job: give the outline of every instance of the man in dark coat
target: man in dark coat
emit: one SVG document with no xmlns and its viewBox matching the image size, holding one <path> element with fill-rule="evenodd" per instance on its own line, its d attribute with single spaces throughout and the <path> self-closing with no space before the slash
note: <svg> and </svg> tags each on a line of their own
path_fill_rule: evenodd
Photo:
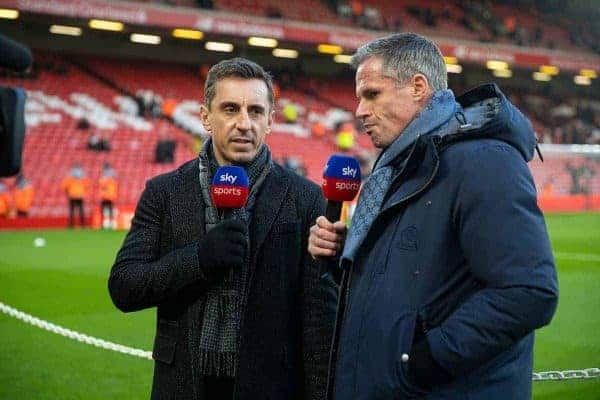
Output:
<svg viewBox="0 0 600 400">
<path fill-rule="evenodd" d="M 529 399 L 531 395 L 534 330 L 549 323 L 556 309 L 558 292 L 555 268 L 544 220 L 537 205 L 535 188 L 527 163 L 534 155 L 536 140 L 530 123 L 506 98 L 495 85 L 484 85 L 456 98 L 447 87 L 446 70 L 441 52 L 429 39 L 410 33 L 380 38 L 358 49 L 353 58 L 356 72 L 357 114 L 376 147 L 383 150 L 364 186 L 344 242 L 345 225 L 319 217 L 311 230 L 308 249 L 314 257 L 339 255 L 343 276 L 340 296 L 342 307 L 338 312 L 328 392 L 335 400 L 434 399 Z"/>
<path fill-rule="evenodd" d="M 153 352 L 155 366 L 152 399 L 234 399 L 238 400 L 283 399 L 324 399 L 328 359 L 334 321 L 337 289 L 332 280 L 320 280 L 313 259 L 305 252 L 310 224 L 324 210 L 324 201 L 316 185 L 273 163 L 264 139 L 271 127 L 273 114 L 273 94 L 271 76 L 250 60 L 237 58 L 220 62 L 211 68 L 205 84 L 205 102 L 200 115 L 210 136 L 198 159 L 185 163 L 177 170 L 149 180 L 138 204 L 131 230 L 118 254 L 109 278 L 109 291 L 115 305 L 125 312 L 157 307 L 157 329 Z M 244 167 L 249 177 L 251 189 L 245 208 L 225 212 L 215 207 L 209 193 L 212 177 L 219 166 L 234 165 Z"/>
</svg>

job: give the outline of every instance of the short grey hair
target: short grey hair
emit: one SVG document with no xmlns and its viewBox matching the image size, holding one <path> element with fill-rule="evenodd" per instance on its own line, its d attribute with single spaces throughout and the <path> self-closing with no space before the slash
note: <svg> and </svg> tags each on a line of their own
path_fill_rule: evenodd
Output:
<svg viewBox="0 0 600 400">
<path fill-rule="evenodd" d="M 447 89 L 447 71 L 443 57 L 437 45 L 426 37 L 413 33 L 400 33 L 376 39 L 358 48 L 351 60 L 351 64 L 356 68 L 371 57 L 378 57 L 383 60 L 383 74 L 397 80 L 402 84 L 406 83 L 417 73 L 423 74 L 427 79 L 430 86 L 435 90 Z"/>
<path fill-rule="evenodd" d="M 246 79 L 257 79 L 261 80 L 265 83 L 268 90 L 268 99 L 272 110 L 274 107 L 274 100 L 273 81 L 272 76 L 256 63 L 250 60 L 239 57 L 223 60 L 211 67 L 208 73 L 204 88 L 205 106 L 210 109 L 212 101 L 216 94 L 216 83 L 221 80 L 232 77 Z"/>
</svg>

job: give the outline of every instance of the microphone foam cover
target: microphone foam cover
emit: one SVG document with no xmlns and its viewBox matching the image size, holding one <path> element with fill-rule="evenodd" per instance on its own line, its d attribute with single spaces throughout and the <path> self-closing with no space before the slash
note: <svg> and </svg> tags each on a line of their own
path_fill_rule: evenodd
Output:
<svg viewBox="0 0 600 400">
<path fill-rule="evenodd" d="M 337 154 L 330 157 L 326 165 L 324 170 L 322 188 L 324 195 L 327 200 L 340 202 L 353 200 L 360 189 L 361 181 L 361 173 L 358 161 L 353 157 Z"/>
<path fill-rule="evenodd" d="M 244 169 L 237 166 L 224 166 L 219 168 L 215 174 L 210 188 L 210 192 L 214 205 L 218 208 L 243 208 L 247 201 L 249 189 L 249 179 Z"/>
</svg>

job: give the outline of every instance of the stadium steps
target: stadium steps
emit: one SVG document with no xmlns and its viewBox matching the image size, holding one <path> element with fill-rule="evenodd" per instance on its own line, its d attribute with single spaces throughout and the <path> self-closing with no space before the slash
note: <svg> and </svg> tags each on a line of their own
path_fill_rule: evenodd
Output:
<svg viewBox="0 0 600 400">
<path fill-rule="evenodd" d="M 141 132 L 123 125 L 114 130 L 91 128 L 85 131 L 77 129 L 77 121 L 63 111 L 56 109 L 47 109 L 51 113 L 60 114 L 62 120 L 59 124 L 45 123 L 35 126 L 28 126 L 23 155 L 23 173 L 32 183 L 37 192 L 30 212 L 33 217 L 61 217 L 68 213 L 66 197 L 60 190 L 60 183 L 75 162 L 79 162 L 86 172 L 91 184 L 91 189 L 86 205 L 87 212 L 100 205 L 96 183 L 101 174 L 103 162 L 109 162 L 115 170 L 120 182 L 120 194 L 116 205 L 135 204 L 143 188 L 145 180 L 152 176 L 172 169 L 177 165 L 194 156 L 188 149 L 189 136 L 177 128 L 163 121 L 150 121 L 155 127 L 151 132 Z M 119 92 L 71 65 L 65 75 L 60 75 L 44 69 L 39 70 L 36 80 L 11 78 L 2 78 L 0 84 L 10 86 L 19 86 L 32 91 L 41 91 L 48 95 L 54 95 L 71 104 L 70 95 L 74 93 L 87 93 L 108 108 L 114 109 L 113 100 Z M 177 143 L 173 164 L 153 164 L 154 148 L 159 137 L 159 130 L 166 130 L 172 134 Z M 88 137 L 93 130 L 110 138 L 112 148 L 111 152 L 94 152 L 86 149 Z M 61 59 L 36 54 L 36 60 L 41 65 L 50 58 L 55 63 L 64 63 Z"/>
</svg>

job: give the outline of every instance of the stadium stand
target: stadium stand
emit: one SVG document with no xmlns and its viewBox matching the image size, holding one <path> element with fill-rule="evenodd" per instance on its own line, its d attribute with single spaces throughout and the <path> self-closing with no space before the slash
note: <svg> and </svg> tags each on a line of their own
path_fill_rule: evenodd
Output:
<svg viewBox="0 0 600 400">
<path fill-rule="evenodd" d="M 135 118 L 140 127 L 124 124 L 116 114 L 115 99 L 123 94 L 105 82 L 111 82 L 130 91 L 151 90 L 162 96 L 185 100 L 198 100 L 203 82 L 188 69 L 175 65 L 154 65 L 97 58 L 77 58 L 77 64 L 68 63 L 57 57 L 41 54 L 36 56 L 38 66 L 34 78 L 1 78 L 0 84 L 25 87 L 29 96 L 27 112 L 28 129 L 23 157 L 23 170 L 41 195 L 35 197 L 30 213 L 30 217 L 64 217 L 67 211 L 65 195 L 60 191 L 60 182 L 74 162 L 79 162 L 92 182 L 96 182 L 105 161 L 113 166 L 121 183 L 121 191 L 116 202 L 117 207 L 135 204 L 147 178 L 169 170 L 195 156 L 189 148 L 190 136 L 166 120 L 151 118 Z M 327 156 L 335 150 L 331 140 L 317 140 L 274 131 L 267 139 L 278 161 L 290 156 L 298 157 L 307 164 L 307 175 L 318 181 Z M 174 163 L 167 165 L 153 163 L 154 149 L 161 133 L 169 132 L 178 142 Z M 291 88 L 282 91 L 283 98 L 303 104 L 307 110 L 324 113 L 330 106 Z M 111 151 L 99 153 L 87 150 L 87 140 L 90 132 L 99 132 L 110 139 Z M 99 203 L 98 190 L 93 187 L 86 205 L 87 215 Z M 90 127 L 84 130 L 78 128 L 84 115 L 96 115 L 88 123 Z M 80 70 L 80 63 L 93 69 L 102 79 L 88 73 L 86 68 Z M 155 77 L 169 75 L 168 85 Z"/>
<path fill-rule="evenodd" d="M 574 27 L 555 13 L 549 12 L 544 5 L 527 2 L 513 2 L 509 5 L 496 2 L 463 1 L 409 0 L 387 1 L 370 0 L 330 1 L 310 0 L 302 2 L 289 2 L 284 4 L 276 0 L 221 0 L 197 2 L 190 0 L 168 1 L 161 2 L 173 6 L 212 8 L 232 13 L 280 19 L 284 19 L 376 30 L 399 31 L 417 31 L 427 35 L 442 35 L 467 40 L 504 43 L 511 43 L 521 46 L 533 46 L 571 50 L 577 49 L 598 50 L 593 34 L 581 27 Z M 137 2 L 148 2 L 143 0 Z"/>
<path fill-rule="evenodd" d="M 24 171 L 42 196 L 37 196 L 31 210 L 31 216 L 62 216 L 66 214 L 66 201 L 59 188 L 59 183 L 74 162 L 80 162 L 93 182 L 99 176 L 103 162 L 109 162 L 117 172 L 123 188 L 116 205 L 134 205 L 147 178 L 170 169 L 194 156 L 188 145 L 190 137 L 167 120 L 154 118 L 134 119 L 141 125 L 138 129 L 121 121 L 115 126 L 110 127 L 114 116 L 105 117 L 93 122 L 90 130 L 98 130 L 110 138 L 112 151 L 101 153 L 90 152 L 86 147 L 88 133 L 77 128 L 79 121 L 77 111 L 69 110 L 69 106 L 98 102 L 101 107 L 115 111 L 115 99 L 123 93 L 114 88 L 120 87 L 125 91 L 151 90 L 163 97 L 172 97 L 180 101 L 199 100 L 203 83 L 191 68 L 168 64 L 131 62 L 94 57 L 77 59 L 76 65 L 43 54 L 38 60 L 39 68 L 35 79 L 3 79 L 2 84 L 22 86 L 29 90 L 30 101 L 27 113 L 29 124 L 24 156 Z M 336 106 L 351 112 L 356 104 L 351 80 L 326 81 L 316 78 L 300 78 L 295 85 L 281 89 L 278 104 L 292 101 L 299 105 L 302 117 L 297 124 L 306 134 L 296 135 L 282 122 L 278 106 L 276 130 L 267 139 L 277 160 L 292 157 L 302 160 L 309 178 L 318 181 L 328 154 L 336 151 L 332 134 L 334 127 L 330 124 L 328 134 L 323 138 L 310 138 L 308 114 L 316 115 L 322 118 Z M 588 190 L 600 192 L 600 174 L 598 162 L 589 162 L 583 155 L 572 158 L 550 158 L 544 165 L 534 162 L 532 168 L 539 190 L 551 186 L 554 194 L 571 194 Z M 152 156 L 160 132 L 170 132 L 178 143 L 174 164 L 169 165 L 155 165 Z M 356 153 L 373 148 L 368 137 L 359 134 Z M 577 178 L 584 181 L 586 189 L 577 188 L 571 169 L 584 168 Z M 99 203 L 97 190 L 92 190 L 92 197 L 87 203 L 88 208 Z M 518 101 L 528 113 L 535 116 L 535 110 L 528 107 L 529 101 Z M 548 140 L 560 143 L 568 134 Z M 155 77 L 169 75 L 168 83 Z M 95 126 L 105 123 L 105 129 Z M 110 86 L 105 82 L 113 82 L 115 87 Z M 82 71 L 78 65 L 87 66 Z M 598 119 L 597 110 L 593 118 Z M 568 122 L 564 129 L 573 124 Z M 91 76 L 87 70 L 94 70 Z"/>
<path fill-rule="evenodd" d="M 95 57 L 77 58 L 77 60 L 88 67 L 92 71 L 111 81 L 123 91 L 134 95 L 141 90 L 150 90 L 160 95 L 163 99 L 172 98 L 178 101 L 189 99 L 201 99 L 204 83 L 199 72 L 195 73 L 192 67 L 158 62 L 127 61 Z"/>
<path fill-rule="evenodd" d="M 186 65 L 99 56 L 69 56 L 65 59 L 41 53 L 36 55 L 37 66 L 32 77 L 24 79 L 0 75 L 0 84 L 25 87 L 28 91 L 27 118 L 28 129 L 24 157 L 24 172 L 39 192 L 31 210 L 31 216 L 65 216 L 67 210 L 65 198 L 58 184 L 74 162 L 80 162 L 92 181 L 96 181 L 104 161 L 115 167 L 123 189 L 116 205 L 134 205 L 147 178 L 167 170 L 195 156 L 197 145 L 192 152 L 193 135 L 204 135 L 198 116 L 207 65 Z M 518 17 L 514 17 L 514 7 L 478 2 L 447 2 L 407 0 L 382 2 L 370 0 L 344 2 L 312 0 L 308 2 L 283 4 L 273 0 L 221 0 L 202 2 L 181 0 L 164 2 L 166 8 L 204 6 L 224 11 L 229 15 L 251 15 L 347 27 L 394 30 L 414 30 L 434 36 L 446 36 L 471 42 L 484 41 L 581 50 L 581 43 L 575 43 L 563 23 L 549 24 L 547 14 L 538 9 L 519 10 Z M 352 121 L 356 104 L 353 78 L 342 73 L 335 78 L 306 75 L 299 69 L 293 72 L 275 71 L 278 92 L 274 132 L 266 138 L 277 160 L 300 160 L 309 178 L 318 181 L 327 156 L 336 150 L 334 135 L 340 124 Z M 600 144 L 600 102 L 578 95 L 574 89 L 570 95 L 550 96 L 546 93 L 535 93 L 528 88 L 506 85 L 504 90 L 532 121 L 542 144 Z M 549 156 L 544 166 L 535 161 L 531 166 L 540 192 L 564 195 L 600 191 L 599 161 L 580 152 L 569 156 Z M 156 143 L 166 135 L 177 141 L 174 163 L 170 164 L 154 164 L 153 157 Z M 375 155 L 368 136 L 358 135 L 352 152 L 371 159 Z M 92 133 L 107 139 L 113 150 L 106 152 L 92 152 L 85 148 Z M 93 189 L 86 208 L 97 207 L 97 190 Z M 149 98 L 153 105 L 148 112 L 140 112 L 140 104 Z M 88 130 L 79 129 L 84 116 L 91 116 Z M 353 14 L 357 10 L 370 18 L 369 23 Z M 313 127 L 318 124 L 320 133 L 312 137 Z M 463 88 L 450 87 L 460 94 Z M 283 109 L 292 113 L 284 117 Z"/>
<path fill-rule="evenodd" d="M 46 55 L 36 55 L 38 62 L 37 78 L 31 79 L 3 78 L 0 82 L 5 85 L 21 86 L 28 90 L 27 120 L 28 126 L 23 156 L 23 171 L 34 185 L 38 194 L 35 198 L 30 213 L 32 217 L 58 217 L 66 215 L 66 199 L 60 188 L 60 183 L 73 163 L 79 162 L 91 180 L 96 181 L 100 174 L 104 162 L 108 162 L 114 167 L 121 182 L 126 182 L 122 186 L 116 205 L 135 204 L 147 177 L 169 170 L 190 157 L 192 153 L 186 147 L 189 137 L 184 132 L 165 121 L 139 121 L 142 128 L 114 121 L 116 117 L 110 113 L 114 99 L 119 93 L 72 65 L 65 64 L 62 60 Z M 180 144 L 176 149 L 174 165 L 157 165 L 151 161 L 160 126 L 171 131 Z M 99 153 L 86 150 L 87 138 L 90 130 L 97 130 L 110 137 L 112 151 Z M 114 123 L 113 129 L 101 129 L 92 123 L 88 131 L 76 128 L 83 114 L 99 117 L 91 122 L 108 125 Z M 99 204 L 98 191 L 92 187 L 92 196 L 85 202 L 88 212 Z M 64 72 L 57 73 L 57 69 Z"/>
<path fill-rule="evenodd" d="M 277 0 L 216 0 L 214 3 L 215 8 L 218 9 L 236 13 L 247 14 L 264 17 L 281 18 L 310 22 L 326 23 L 340 25 L 351 25 L 351 23 L 346 21 L 326 7 L 322 1 L 318 0 L 308 0 L 300 2 L 287 2 L 283 3 Z"/>
</svg>

